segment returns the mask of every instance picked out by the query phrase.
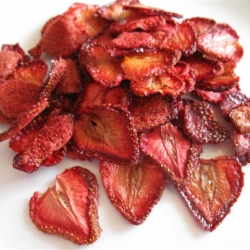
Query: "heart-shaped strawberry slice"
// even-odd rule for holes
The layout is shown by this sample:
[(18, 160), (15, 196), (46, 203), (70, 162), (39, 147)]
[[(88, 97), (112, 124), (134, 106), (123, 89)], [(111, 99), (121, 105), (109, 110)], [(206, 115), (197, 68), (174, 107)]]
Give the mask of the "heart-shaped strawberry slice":
[(42, 231), (49, 234), (56, 234), (72, 241), (78, 244), (90, 244), (94, 242), (99, 238), (101, 231), (98, 220), (98, 184), (95, 175), (88, 170), (78, 166), (76, 166), (66, 170), (62, 174), (57, 175), (54, 187), (48, 188), (46, 192), (42, 194), (36, 191), (31, 198), (29, 203), (30, 211), (29, 210), (30, 216), (35, 225)]
[(112, 203), (124, 217), (132, 224), (137, 225), (143, 223), (151, 211), (153, 207), (160, 199), (167, 182), (166, 176), (159, 166), (159, 165), (152, 161), (146, 156), (142, 161), (137, 164), (126, 165), (124, 164), (116, 164), (106, 161), (101, 161), (100, 166), (101, 179), (107, 194)]
[(222, 221), (230, 211), (231, 208), (238, 198), (244, 184), (244, 175), (242, 171), (242, 168), (238, 161), (235, 157), (226, 156), (222, 155), (212, 159), (197, 159), (196, 163), (192, 165), (193, 171), (191, 177), (190, 183), (184, 187), (178, 187), (177, 189), (196, 219), (203, 227), (205, 229), (212, 232)]

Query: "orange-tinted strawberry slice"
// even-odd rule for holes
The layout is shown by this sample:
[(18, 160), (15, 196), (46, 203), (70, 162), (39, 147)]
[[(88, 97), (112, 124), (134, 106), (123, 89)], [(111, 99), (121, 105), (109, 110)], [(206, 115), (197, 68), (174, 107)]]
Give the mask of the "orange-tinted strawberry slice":
[(87, 43), (82, 46), (79, 56), (81, 65), (86, 67), (89, 73), (94, 80), (102, 84), (106, 87), (114, 87), (119, 85), (124, 78), (124, 73), (120, 65), (122, 60), (122, 57), (112, 57), (109, 53), (103, 46), (99, 45), (92, 45)]
[(201, 225), (205, 229), (212, 232), (222, 221), (230, 211), (232, 206), (237, 200), (244, 184), (244, 176), (241, 166), (235, 157), (231, 157), (223, 155), (212, 159), (198, 159), (196, 163), (192, 165), (192, 171), (190, 183), (186, 186), (177, 188), (195, 218)]
[(172, 107), (171, 103), (166, 101), (161, 95), (155, 94), (157, 95), (152, 95), (140, 97), (136, 96), (132, 99), (131, 103), (128, 108), (131, 113), (133, 120), (134, 126), (137, 131), (138, 132), (142, 132), (163, 124), (173, 119), (177, 114), (176, 110)]
[(111, 107), (108, 105), (94, 105), (90, 108), (88, 113), (82, 113), (76, 120), (72, 139), (78, 150), (82, 151), (84, 156), (87, 158), (92, 158), (107, 159), (111, 161), (115, 161), (117, 163), (128, 163), (137, 161), (139, 152), (139, 145), (136, 131), (132, 125), (131, 116), (129, 112), (120, 106)]
[(152, 49), (154, 50), (144, 50), (130, 53), (125, 56), (121, 65), (125, 73), (125, 77), (130, 80), (138, 81), (143, 78), (158, 75), (164, 73), (168, 67), (173, 66), (179, 61), (181, 54), (177, 51), (166, 51), (158, 50)]
[(235, 155), (241, 164), (243, 166), (248, 165), (246, 164), (250, 163), (250, 139), (249, 135), (242, 134), (238, 132), (238, 131), (234, 129), (231, 136), (232, 138), (235, 151)]
[(148, 158), (145, 157), (140, 163), (131, 165), (112, 163), (104, 160), (100, 162), (100, 170), (102, 182), (108, 196), (113, 205), (114, 205), (126, 220), (133, 224), (137, 225), (142, 224), (150, 213), (153, 207), (160, 199), (167, 182), (164, 172), (160, 169), (158, 165), (154, 163)]
[(66, 114), (64, 115), (58, 115), (53, 117), (49, 119), (39, 131), (32, 142), (28, 146), (24, 151), (18, 154), (14, 157), (13, 164), (14, 168), (28, 173), (32, 173), (38, 169), (41, 165), (43, 161), (49, 157), (53, 152), (59, 150), (60, 148), (65, 146), (72, 136), (74, 124), (73, 117), (72, 119), (71, 115)]
[(216, 24), (213, 28), (204, 33), (200, 36), (198, 37), (197, 42), (198, 49), (204, 53), (208, 55), (218, 59), (222, 61), (228, 61), (239, 62), (243, 55), (243, 50), (242, 46), (238, 43), (239, 38), (238, 34), (236, 32), (233, 28), (226, 24)]
[(232, 110), (229, 114), (229, 117), (232, 123), (237, 130), (242, 134), (249, 135), (250, 133), (250, 109), (249, 105), (241, 105), (233, 109)]
[(204, 144), (210, 143), (214, 144), (223, 142), (229, 138), (230, 134), (228, 130), (217, 121), (216, 121), (214, 113), (210, 103), (205, 102), (187, 101), (184, 106), (184, 130), (185, 132), (193, 142)]
[(165, 124), (157, 127), (149, 131), (142, 133), (140, 137), (140, 145), (143, 152), (147, 155), (154, 159), (161, 167), (171, 178), (178, 185), (185, 185), (189, 178), (190, 172), (190, 161), (193, 161), (194, 155), (196, 152), (196, 146), (192, 144), (181, 130), (174, 126), (170, 122)]
[(47, 191), (43, 193), (35, 192), (29, 202), (29, 214), (31, 219), (38, 229), (45, 233), (57, 235), (81, 245), (84, 244), (92, 244), (100, 237), (101, 229), (99, 225), (98, 208), (98, 198), (99, 200), (98, 184), (95, 175), (88, 170), (79, 166), (75, 166), (56, 176), (56, 181), (54, 186), (47, 189)]

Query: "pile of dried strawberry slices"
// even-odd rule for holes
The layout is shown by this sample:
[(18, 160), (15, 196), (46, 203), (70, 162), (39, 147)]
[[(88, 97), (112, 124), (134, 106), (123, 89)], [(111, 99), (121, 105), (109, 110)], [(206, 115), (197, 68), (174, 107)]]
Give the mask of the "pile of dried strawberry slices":
[[(95, 159), (99, 162), (100, 179), (110, 201), (128, 222), (135, 225), (142, 225), (171, 181), (201, 229), (212, 231), (223, 221), (240, 195), (244, 184), (244, 173), (241, 169), (250, 162), (250, 99), (242, 92), (239, 84), (240, 79), (235, 70), (244, 53), (237, 32), (228, 24), (204, 17), (184, 18), (181, 14), (143, 5), (139, 0), (118, 0), (105, 6), (91, 5), (83, 3), (72, 4), (66, 11), (51, 18), (43, 25), (39, 42), (26, 52), (19, 44), (3, 44), (0, 53), (0, 121), (9, 125), (8, 129), (0, 133), (0, 141), (8, 140), (10, 149), (14, 150), (13, 168), (31, 174), (43, 167), (57, 166), (65, 157), (83, 162)], [(99, 185), (95, 174), (85, 167), (76, 165), (57, 175), (54, 186), (42, 193), (35, 191), (29, 202), (29, 216), (38, 229), (46, 233), (58, 235), (79, 244), (93, 244), (100, 236), (102, 231), (98, 213)], [(206, 149), (205, 145), (222, 145), (227, 140), (234, 149), (234, 155), (222, 155), (209, 159), (200, 156)]]

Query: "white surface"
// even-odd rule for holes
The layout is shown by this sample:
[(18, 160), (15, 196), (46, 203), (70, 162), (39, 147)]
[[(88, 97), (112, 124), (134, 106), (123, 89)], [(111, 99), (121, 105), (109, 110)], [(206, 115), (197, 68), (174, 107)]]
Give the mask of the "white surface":
[[(0, 143), (0, 249), (7, 249), (247, 249), (250, 245), (250, 166), (245, 166), (243, 170), (245, 174), (245, 185), (239, 199), (232, 208), (231, 212), (214, 232), (210, 233), (205, 231), (196, 223), (191, 214), (171, 184), (167, 187), (160, 201), (153, 209), (146, 221), (140, 226), (131, 225), (121, 216), (111, 204), (103, 190), (98, 171), (97, 162), (90, 163), (77, 161), (65, 160), (58, 166), (47, 168), (43, 167), (31, 175), (12, 169), (12, 161), (14, 154), (8, 147), (8, 141)], [(103, 230), (101, 236), (93, 245), (85, 246), (79, 246), (67, 240), (40, 232), (29, 219), (28, 210), (28, 202), (34, 191), (45, 191), (48, 186), (52, 186), (56, 175), (62, 173), (64, 169), (75, 165), (85, 166), (97, 175), (100, 187), (100, 197), (99, 208), (100, 224)], [(250, 62), (250, 1), (189, 1), (185, 0), (179, 1), (174, 0), (170, 1), (157, 0), (153, 1), (143, 0), (141, 2), (148, 5), (163, 8), (169, 11), (174, 11), (184, 15), (184, 17), (203, 16), (215, 19), (219, 22), (226, 22), (236, 29), (240, 37), (240, 41), (245, 51), (244, 57), (238, 66), (237, 71), (241, 78), (240, 84), (244, 92), (250, 96), (249, 78)], [(39, 38), (39, 33), (42, 26), (47, 19), (66, 10), (75, 0), (23, 0), (0, 0), (0, 46), (5, 43), (13, 44), (18, 42), (26, 50), (35, 45)], [(210, 157), (223, 153), (226, 149), (212, 146), (204, 157)], [(102, 5), (108, 1), (84, 0), (85, 3), (96, 3)], [(3, 131), (5, 127), (1, 125), (0, 129)]]

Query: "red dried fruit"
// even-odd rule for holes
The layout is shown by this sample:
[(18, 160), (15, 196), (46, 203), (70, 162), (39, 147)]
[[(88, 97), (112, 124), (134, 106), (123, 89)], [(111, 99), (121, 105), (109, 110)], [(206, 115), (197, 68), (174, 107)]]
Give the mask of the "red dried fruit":
[(250, 133), (250, 109), (249, 105), (242, 105), (240, 106), (235, 108), (231, 110), (231, 111), (229, 114), (229, 118), (230, 118), (232, 123), (237, 130), (242, 134), (249, 135)]
[(157, 127), (149, 131), (142, 133), (140, 137), (140, 145), (142, 150), (144, 154), (149, 156), (157, 162), (161, 167), (171, 178), (178, 185), (185, 185), (189, 178), (190, 172), (190, 162), (192, 162), (193, 154), (196, 146), (191, 143), (182, 131), (181, 131), (170, 123), (165, 124)]
[(44, 125), (40, 130), (33, 140), (23, 152), (19, 153), (14, 157), (13, 164), (14, 168), (28, 173), (32, 173), (38, 169), (41, 165), (43, 161), (49, 157), (53, 152), (59, 150), (60, 148), (65, 146), (71, 137), (73, 132), (74, 123), (73, 119), (70, 115), (67, 114), (63, 115), (58, 115), (50, 118)]
[(18, 63), (22, 60), (22, 56), (18, 53), (13, 51), (5, 50), (1, 50), (0, 53), (0, 83), (10, 75), (12, 74), (18, 65)]
[(239, 82), (240, 77), (236, 75), (234, 71), (236, 64), (233, 62), (226, 62), (228, 63), (223, 63), (223, 67), (224, 69), (223, 73), (219, 75), (209, 79), (205, 79), (201, 81), (196, 83), (196, 87), (204, 90), (221, 91), (225, 91), (230, 89), (236, 86)]
[(194, 70), (195, 76), (195, 78), (197, 82), (202, 81), (208, 79), (210, 79), (222, 74), (224, 71), (223, 63), (219, 61), (208, 58), (199, 53), (195, 53), (195, 54), (191, 56), (184, 59), (184, 61), (191, 65), (191, 66)]
[(47, 99), (42, 99), (25, 112), (14, 121), (8, 129), (1, 133), (0, 134), (0, 142), (6, 140), (10, 138), (16, 134), (22, 129), (26, 126), (37, 116), (43, 111), (47, 108), (48, 104), (49, 104)]
[(165, 72), (168, 67), (173, 66), (179, 61), (180, 57), (180, 53), (177, 51), (169, 51), (157, 50), (154, 49), (150, 50), (144, 50), (130, 53), (124, 56), (123, 63), (122, 61), (121, 66), (125, 73), (125, 77), (130, 80), (138, 81), (145, 78), (145, 77), (149, 77), (161, 74)]
[(76, 24), (74, 15), (58, 15), (52, 19), (47, 22), (42, 30), (41, 37), (37, 45), (33, 48), (29, 50), (29, 53), (36, 58), (41, 56), (42, 52), (46, 52), (52, 55), (57, 58), (62, 57), (64, 58), (69, 57), (75, 53), (79, 49), (83, 42), (87, 39), (87, 35), (80, 30)]
[(216, 121), (214, 113), (212, 108), (210, 104), (205, 102), (187, 101), (184, 106), (184, 130), (185, 132), (193, 142), (204, 144), (210, 143), (214, 144), (222, 142), (229, 138), (230, 134), (228, 130), (218, 122)]
[(250, 163), (250, 139), (249, 135), (242, 134), (240, 133), (236, 130), (234, 130), (232, 134), (232, 138), (235, 151), (235, 158), (236, 156), (242, 166), (244, 166)]
[(213, 28), (204, 33), (198, 37), (197, 42), (198, 49), (204, 53), (217, 59), (225, 62), (228, 61), (239, 62), (243, 55), (243, 49), (241, 45), (240, 45), (238, 41), (239, 37), (235, 30), (227, 24), (216, 24)]
[(128, 90), (125, 88), (120, 86), (111, 88), (104, 87), (104, 86), (98, 83), (94, 82), (85, 85), (83, 90), (81, 93), (78, 97), (75, 110), (76, 110), (76, 114), (80, 114), (84, 112), (88, 112), (92, 105), (99, 105), (103, 104), (113, 106), (117, 106), (115, 105), (121, 106), (126, 109), (130, 103), (130, 99), (127, 92)]
[(176, 116), (176, 112), (175, 111), (172, 107), (171, 103), (166, 101), (161, 95), (151, 95), (149, 96), (139, 97), (137, 96), (133, 97), (132, 101), (128, 108), (131, 113), (133, 120), (134, 126), (137, 132), (142, 132), (163, 124), (170, 121), (171, 120)]
[(35, 192), (31, 198), (29, 204), (29, 214), (31, 219), (38, 229), (45, 233), (57, 235), (74, 242), (78, 244), (92, 244), (98, 239), (102, 231), (99, 225), (98, 208), (98, 198), (99, 200), (98, 184), (95, 175), (88, 170), (79, 166), (75, 166), (56, 176), (56, 183), (52, 188), (48, 188), (46, 192), (44, 193)]
[(54, 166), (60, 163), (66, 155), (67, 153), (67, 149), (66, 145), (62, 147), (59, 150), (53, 151), (51, 155), (49, 155), (46, 159), (42, 161), (41, 165), (44, 166), (48, 167), (53, 166)]
[(166, 177), (158, 165), (152, 162), (148, 158), (144, 158), (140, 163), (133, 165), (129, 165), (117, 164), (106, 161), (100, 161), (100, 170), (102, 182), (108, 196), (110, 200), (126, 220), (133, 224), (137, 225), (142, 224), (150, 213), (153, 207), (160, 199), (167, 182)]
[(80, 51), (79, 58), (81, 65), (86, 67), (89, 73), (94, 80), (102, 84), (106, 87), (114, 87), (119, 85), (124, 78), (124, 74), (120, 64), (121, 64), (122, 58), (118, 57), (112, 57), (109, 53), (103, 46), (99, 45), (92, 45), (86, 42), (82, 47)]
[(244, 184), (244, 175), (241, 166), (235, 157), (224, 156), (220, 156), (212, 159), (197, 159), (196, 163), (192, 165), (192, 171), (190, 183), (186, 186), (177, 188), (185, 202), (197, 221), (200, 223), (203, 228), (209, 231), (213, 231), (222, 221), (230, 211), (231, 208), (238, 198)]
[(90, 159), (94, 158), (105, 159), (119, 163), (132, 163), (137, 161), (139, 152), (138, 138), (135, 130), (132, 125), (131, 116), (129, 112), (120, 106), (111, 107), (108, 105), (92, 105), (89, 109), (89, 113), (83, 113), (78, 117), (76, 119), (73, 136), (73, 142), (78, 149), (83, 152), (83, 156)]

